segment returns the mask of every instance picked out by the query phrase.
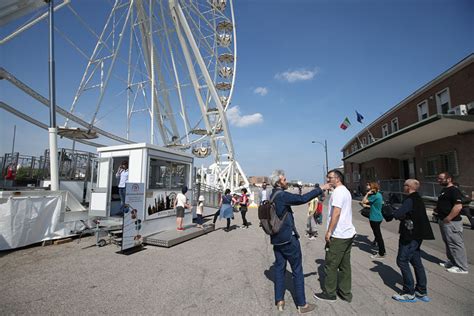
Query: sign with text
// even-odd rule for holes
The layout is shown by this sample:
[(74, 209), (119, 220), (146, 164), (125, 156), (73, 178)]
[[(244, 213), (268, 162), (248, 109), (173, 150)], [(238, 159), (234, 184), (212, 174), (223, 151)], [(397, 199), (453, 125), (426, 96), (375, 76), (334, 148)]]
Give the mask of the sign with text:
[(122, 251), (141, 245), (142, 241), (142, 237), (140, 233), (143, 219), (141, 217), (143, 213), (145, 197), (144, 183), (126, 183), (126, 193), (125, 204), (123, 208), (123, 216), (122, 239)]

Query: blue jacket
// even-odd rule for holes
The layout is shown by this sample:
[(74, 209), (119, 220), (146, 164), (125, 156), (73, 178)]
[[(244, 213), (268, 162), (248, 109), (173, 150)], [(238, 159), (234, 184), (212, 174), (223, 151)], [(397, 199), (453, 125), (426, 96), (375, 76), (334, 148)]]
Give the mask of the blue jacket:
[(277, 214), (280, 218), (284, 215), (285, 211), (289, 212), (288, 216), (277, 234), (271, 236), (271, 244), (275, 245), (279, 245), (287, 243), (291, 241), (292, 235), (296, 235), (297, 239), (299, 237), (294, 226), (294, 221), (293, 212), (291, 208), (292, 205), (299, 205), (307, 203), (316, 197), (323, 193), (321, 189), (317, 188), (303, 195), (289, 193), (278, 188), (273, 190), (270, 199), (274, 195), (276, 191), (283, 191), (277, 195), (274, 200)]

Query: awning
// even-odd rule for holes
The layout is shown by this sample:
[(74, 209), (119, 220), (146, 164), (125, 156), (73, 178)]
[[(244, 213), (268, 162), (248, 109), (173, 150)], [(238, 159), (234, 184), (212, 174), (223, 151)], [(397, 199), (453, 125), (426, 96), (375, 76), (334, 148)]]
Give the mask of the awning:
[(414, 156), (416, 146), (433, 141), (466, 132), (474, 131), (474, 115), (467, 115), (463, 116), (453, 115), (440, 115), (438, 114), (404, 128), (362, 148), (354, 152), (343, 158), (344, 162), (363, 163), (378, 158), (385, 158), (406, 159)]

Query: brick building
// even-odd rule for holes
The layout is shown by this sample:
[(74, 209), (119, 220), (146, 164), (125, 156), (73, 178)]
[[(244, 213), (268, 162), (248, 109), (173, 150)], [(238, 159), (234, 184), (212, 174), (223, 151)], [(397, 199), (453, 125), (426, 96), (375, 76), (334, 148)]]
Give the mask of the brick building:
[(474, 189), (474, 54), (471, 54), (400, 102), (351, 139), (342, 149), (347, 186), (353, 191), (365, 192), (365, 183), (372, 180), (379, 181), (401, 179), (416, 178), (423, 183), (436, 182), (437, 174), (445, 170), (451, 173), (460, 184)]
[(252, 185), (257, 186), (261, 186), (263, 182), (266, 182), (267, 184), (271, 183), (269, 181), (269, 177), (265, 176), (250, 176), (249, 175), (248, 180), (251, 186)]

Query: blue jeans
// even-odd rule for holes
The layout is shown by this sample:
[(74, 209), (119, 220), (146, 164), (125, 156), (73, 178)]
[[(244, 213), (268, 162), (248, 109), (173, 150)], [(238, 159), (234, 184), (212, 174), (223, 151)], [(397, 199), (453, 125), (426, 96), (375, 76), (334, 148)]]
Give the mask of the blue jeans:
[(121, 202), (121, 209), (123, 208), (125, 204), (126, 188), (120, 188), (119, 186), (119, 194)]
[(295, 301), (297, 306), (302, 306), (306, 305), (304, 286), (304, 278), (302, 264), (302, 255), (299, 241), (294, 235), (290, 242), (282, 245), (274, 245), (273, 249), (275, 257), (274, 267), (275, 275), (274, 285), (275, 297), (275, 303), (284, 299), (285, 289), (285, 278), (287, 261), (289, 262), (291, 267), (294, 285), (295, 295)]
[[(425, 270), (421, 260), (421, 253), (420, 248), (423, 240), (414, 240), (406, 242), (399, 241), (399, 246), (397, 258), (397, 264), (401, 271), (403, 280), (403, 293), (413, 295), (417, 291), (422, 294), (427, 294), (427, 280)], [(409, 262), (413, 267), (415, 272), (416, 282), (416, 288), (415, 286), (413, 276), (410, 269)]]

